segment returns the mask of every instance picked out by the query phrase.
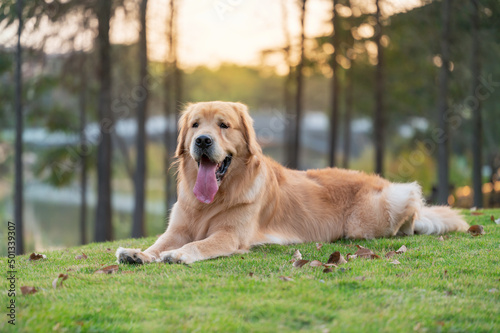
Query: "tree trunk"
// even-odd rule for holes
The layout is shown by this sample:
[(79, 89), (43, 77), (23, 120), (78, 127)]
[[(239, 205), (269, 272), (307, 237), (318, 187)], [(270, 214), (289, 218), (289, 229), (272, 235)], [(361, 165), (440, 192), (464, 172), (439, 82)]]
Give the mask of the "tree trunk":
[(449, 45), (451, 0), (442, 0), (442, 21), (441, 44), (441, 51), (442, 65), (440, 69), (439, 80), (438, 113), (438, 124), (441, 134), (438, 140), (438, 190), (437, 199), (439, 204), (447, 204), (449, 193), (449, 131), (446, 116), (446, 112), (448, 108), (448, 88), (449, 66), (450, 56)]
[(385, 116), (383, 106), (384, 81), (383, 77), (384, 65), (384, 52), (383, 47), (381, 44), (382, 30), (381, 19), (380, 0), (376, 0), (376, 5), (377, 9), (376, 14), (376, 21), (377, 23), (375, 37), (375, 41), (377, 48), (377, 63), (375, 71), (375, 103), (374, 126), (375, 156), (375, 173), (383, 176), (384, 148)]
[(292, 159), (290, 165), (291, 169), (298, 169), (299, 167), (300, 154), (299, 153), (300, 146), (301, 126), (301, 122), (303, 110), (303, 76), (304, 52), (305, 30), (305, 24), (304, 26), (306, 5), (307, 0), (301, 0), (300, 23), (300, 57), (296, 72), (296, 85), (295, 108), (295, 126), (293, 146), (292, 153)]
[(291, 58), (290, 60), (291, 47), (290, 34), (288, 26), (288, 17), (287, 0), (281, 0), (282, 22), (282, 29), (285, 40), (284, 53), (284, 59), (288, 69), (288, 74), (284, 77), (283, 88), (284, 123), (285, 124), (283, 135), (284, 142), (283, 147), (284, 149), (283, 164), (289, 166), (293, 157), (293, 131), (290, 130), (289, 123), (293, 118), (292, 103), (291, 86), (293, 78), (292, 71)]
[(112, 178), (111, 165), (112, 154), (111, 135), (110, 133), (113, 128), (113, 120), (111, 112), (111, 68), (109, 31), (111, 15), (111, 1), (98, 1), (96, 4), (96, 12), (98, 20), (98, 34), (97, 38), (98, 56), (98, 73), (97, 77), (100, 84), (98, 104), (98, 115), (101, 133), (101, 139), (98, 146), (97, 159), (97, 190), (98, 192), (96, 214), (95, 241), (99, 242), (112, 240), (112, 221), (111, 198), (111, 182)]
[(342, 166), (347, 169), (349, 167), (349, 163), (351, 146), (351, 123), (352, 115), (353, 93), (353, 67), (354, 63), (351, 59), (351, 68), (347, 70), (346, 83), (346, 105), (345, 109), (344, 130), (344, 134), (343, 161)]
[(85, 133), (86, 121), (86, 109), (87, 87), (87, 78), (85, 65), (86, 63), (86, 55), (83, 51), (81, 55), (80, 78), (79, 105), (80, 131), (80, 158), (81, 168), (80, 181), (81, 193), (80, 216), (80, 240), (81, 244), (87, 244), (87, 239), (86, 234), (87, 226), (86, 222), (87, 218), (87, 157), (88, 147)]
[(182, 79), (181, 72), (178, 68), (177, 63), (177, 52), (176, 47), (177, 43), (176, 30), (176, 24), (177, 8), (175, 0), (170, 0), (169, 7), (170, 12), (168, 16), (167, 27), (167, 41), (169, 49), (166, 61), (164, 89), (165, 91), (165, 116), (168, 122), (173, 121), (173, 128), (169, 127), (170, 131), (166, 130), (164, 139), (166, 151), (165, 158), (165, 200), (167, 216), (170, 209), (171, 209), (177, 198), (176, 187), (175, 170), (171, 169), (170, 167), (174, 161), (174, 156), (176, 147), (177, 135), (177, 123), (179, 116), (178, 110), (181, 106), (182, 84)]
[(333, 73), (331, 81), (331, 106), (330, 129), (329, 163), (331, 167), (336, 166), (337, 136), (338, 128), (339, 96), (338, 64), (336, 60), (336, 57), (339, 52), (340, 38), (338, 17), (336, 9), (337, 0), (333, 0), (332, 24), (333, 28), (332, 38), (331, 42), (334, 48), (334, 52), (331, 56), (331, 66)]
[(135, 194), (135, 205), (133, 219), (132, 237), (137, 238), (144, 236), (145, 197), (146, 193), (147, 168), (146, 161), (147, 146), (146, 121), (147, 115), (148, 89), (143, 84), (144, 79), (148, 76), (148, 67), (147, 50), (146, 23), (147, 0), (140, 1), (140, 13), (139, 17), (141, 29), (139, 35), (139, 62), (140, 70), (139, 85), (144, 89), (144, 96), (138, 101), (136, 113), (137, 120), (136, 163), (134, 180)]
[[(482, 127), (481, 104), (480, 99), (475, 99), (477, 103), (472, 111), (473, 113), (473, 136), (472, 141), (473, 163), (473, 180), (474, 206), (478, 208), (483, 208), (482, 179), (481, 174), (483, 161), (482, 150)], [(479, 56), (480, 52), (479, 27), (479, 8), (478, 0), (471, 0), (471, 44), (471, 96), (475, 96), (475, 89), (479, 86), (480, 64)]]
[(16, 65), (15, 70), (15, 101), (16, 123), (15, 156), (15, 170), (14, 215), (16, 230), (16, 254), (20, 255), (24, 253), (23, 223), (23, 164), (22, 158), (23, 154), (23, 116), (22, 93), (22, 75), (21, 68), (22, 58), (21, 37), (23, 26), (23, 17), (22, 19), (23, 4), (23, 0), (17, 0), (18, 27), (17, 40)]

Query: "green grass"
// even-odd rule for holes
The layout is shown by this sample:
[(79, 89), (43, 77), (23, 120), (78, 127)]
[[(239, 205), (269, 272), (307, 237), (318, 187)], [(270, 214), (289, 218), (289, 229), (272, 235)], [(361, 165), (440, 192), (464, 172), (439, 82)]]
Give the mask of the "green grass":
[[(467, 216), (470, 224), (484, 224), (486, 235), (473, 238), (467, 234), (452, 233), (441, 242), (434, 236), (399, 237), (366, 241), (340, 241), (326, 245), (318, 252), (314, 243), (289, 246), (263, 246), (252, 249), (250, 253), (196, 263), (189, 266), (156, 263), (143, 266), (120, 265), (120, 272), (110, 275), (94, 274), (95, 270), (115, 263), (114, 252), (118, 246), (147, 248), (156, 238), (94, 244), (65, 250), (46, 252), (48, 259), (30, 262), (26, 256), (17, 257), (16, 327), (9, 325), (5, 315), (8, 302), (6, 279), (2, 279), (1, 303), (3, 311), (0, 332), (186, 332), (287, 332), (292, 331), (317, 332), (500, 332), (500, 226), (490, 221), (490, 215), (500, 218), (500, 211), (488, 210), (481, 216)], [(339, 251), (344, 255), (356, 252), (355, 243), (369, 248), (381, 256), (404, 245), (409, 249), (406, 253), (397, 255), (400, 265), (393, 265), (386, 258), (373, 260), (355, 259), (327, 274), (320, 268), (313, 267), (293, 268), (289, 261), (295, 249), (299, 249), (305, 259), (326, 261), (333, 251)], [(60, 273), (70, 274), (63, 287), (53, 290), (52, 281)], [(22, 296), (19, 288), (25, 285), (40, 288), (36, 294)], [(74, 259), (82, 251), (89, 256), (87, 260)], [(282, 281), (279, 276), (290, 276), (294, 281)], [(6, 258), (0, 258), (1, 267), (7, 267)]]

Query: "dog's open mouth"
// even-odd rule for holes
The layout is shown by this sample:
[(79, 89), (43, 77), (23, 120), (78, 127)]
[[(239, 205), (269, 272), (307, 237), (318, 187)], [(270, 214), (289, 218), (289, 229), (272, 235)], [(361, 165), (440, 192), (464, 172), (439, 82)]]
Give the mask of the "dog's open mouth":
[(197, 199), (202, 202), (207, 204), (212, 202), (218, 190), (220, 184), (230, 165), (232, 158), (230, 154), (220, 163), (213, 162), (208, 156), (203, 155), (198, 162), (198, 173), (196, 182), (193, 191)]

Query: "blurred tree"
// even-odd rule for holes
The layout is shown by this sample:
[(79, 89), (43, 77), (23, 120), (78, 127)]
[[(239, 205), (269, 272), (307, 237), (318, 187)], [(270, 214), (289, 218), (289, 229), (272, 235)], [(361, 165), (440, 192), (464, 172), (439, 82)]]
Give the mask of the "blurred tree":
[(342, 166), (344, 168), (349, 168), (349, 163), (351, 148), (351, 122), (353, 110), (353, 74), (354, 70), (353, 68), (355, 62), (351, 59), (351, 68), (348, 69), (346, 75), (345, 102), (344, 125), (343, 159)]
[(98, 117), (101, 137), (98, 145), (97, 168), (97, 203), (96, 214), (95, 241), (99, 242), (112, 240), (112, 221), (111, 198), (111, 182), (112, 178), (111, 165), (111, 156), (112, 152), (111, 139), (111, 132), (113, 125), (113, 116), (111, 113), (111, 69), (112, 67), (110, 55), (111, 50), (109, 37), (110, 23), (112, 12), (112, 5), (111, 1), (97, 1), (95, 8), (98, 24), (98, 35), (96, 40), (98, 52), (98, 65), (97, 76), (100, 86), (98, 104)]
[(375, 0), (376, 8), (376, 23), (374, 36), (377, 50), (377, 63), (375, 71), (375, 85), (374, 89), (375, 93), (375, 108), (373, 125), (375, 148), (375, 173), (383, 176), (384, 150), (385, 146), (384, 137), (386, 129), (386, 125), (383, 95), (384, 97), (384, 52), (382, 44), (381, 46), (382, 29), (381, 0)]
[(14, 217), (16, 228), (16, 254), (20, 255), (24, 253), (24, 240), (23, 233), (24, 229), (23, 220), (23, 206), (24, 201), (23, 194), (23, 173), (24, 169), (23, 162), (23, 120), (22, 89), (22, 73), (21, 69), (22, 59), (21, 37), (23, 28), (23, 0), (17, 0), (17, 17), (18, 21), (17, 38), (16, 66), (15, 71), (15, 102), (16, 124), (15, 157), (15, 180), (14, 203)]
[(81, 169), (80, 176), (80, 186), (81, 190), (80, 205), (80, 240), (81, 244), (87, 244), (87, 232), (86, 234), (87, 226), (87, 177), (87, 161), (88, 149), (89, 149), (85, 131), (87, 123), (86, 117), (87, 109), (87, 104), (86, 102), (88, 97), (87, 88), (87, 70), (86, 66), (87, 62), (87, 55), (83, 52), (80, 53), (80, 74), (79, 72), (80, 79), (79, 100), (78, 107), (79, 111), (80, 137), (80, 149), (81, 147), (80, 160)]
[(438, 156), (437, 160), (438, 168), (438, 187), (437, 200), (439, 204), (448, 204), (448, 198), (450, 189), (449, 184), (449, 138), (448, 117), (447, 113), (448, 107), (448, 84), (450, 64), (450, 44), (449, 46), (450, 34), (451, 0), (443, 0), (441, 5), (442, 15), (442, 28), (440, 40), (441, 48), (441, 66), (439, 75), (438, 110), (438, 127), (440, 132), (437, 140), (438, 146)]
[(340, 85), (339, 76), (338, 65), (336, 57), (340, 52), (340, 31), (339, 16), (337, 12), (337, 8), (338, 0), (333, 0), (332, 21), (333, 31), (331, 37), (331, 43), (333, 46), (334, 51), (331, 55), (331, 67), (332, 71), (331, 88), (331, 99), (330, 132), (329, 155), (329, 165), (332, 167), (336, 166), (336, 156), (339, 116), (339, 83)]
[(479, 0), (470, 0), (471, 10), (470, 16), (471, 34), (471, 48), (470, 52), (471, 56), (471, 89), (470, 94), (471, 98), (474, 98), (475, 103), (472, 108), (473, 118), (472, 154), (473, 158), (472, 162), (473, 166), (473, 182), (474, 206), (478, 208), (483, 208), (482, 177), (482, 171), (483, 159), (482, 148), (483, 144), (482, 139), (482, 125), (481, 102), (477, 95), (476, 90), (480, 84), (479, 80), (480, 72), (480, 47), (479, 24)]
[(301, 124), (303, 109), (303, 70), (305, 59), (304, 51), (305, 49), (305, 26), (306, 4), (307, 0), (300, 0), (300, 40), (299, 45), (300, 51), (299, 62), (296, 69), (296, 84), (295, 107), (295, 123), (294, 138), (292, 150), (292, 158), (290, 162), (290, 168), (297, 169), (301, 166), (299, 165), (300, 157), (300, 146), (301, 128)]
[(292, 47), (290, 33), (288, 25), (288, 17), (287, 0), (281, 0), (282, 26), (282, 30), (285, 41), (285, 44), (283, 48), (284, 61), (287, 68), (287, 73), (284, 77), (283, 88), (283, 101), (285, 120), (284, 143), (285, 157), (284, 164), (288, 166), (293, 158), (293, 132), (289, 126), (288, 122), (293, 118), (292, 108), (293, 108), (291, 88), (292, 90), (293, 74), (291, 52)]
[[(167, 217), (168, 212), (176, 201), (177, 197), (176, 188), (175, 169), (169, 167), (174, 163), (174, 156), (177, 138), (177, 123), (178, 117), (177, 112), (180, 102), (182, 90), (181, 73), (177, 63), (177, 29), (176, 25), (177, 7), (177, 1), (169, 0), (169, 11), (167, 17), (167, 32), (166, 37), (168, 50), (167, 51), (167, 57), (165, 61), (164, 78), (164, 111), (168, 126), (164, 136), (165, 154), (164, 170), (165, 176), (165, 209)], [(173, 127), (169, 125), (173, 123)]]
[(146, 158), (146, 131), (145, 124), (147, 116), (147, 107), (149, 91), (144, 83), (148, 75), (147, 30), (146, 11), (147, 13), (147, 0), (141, 0), (139, 4), (139, 19), (140, 23), (139, 42), (139, 52), (138, 56), (140, 65), (140, 70), (138, 86), (142, 88), (143, 94), (138, 102), (136, 110), (137, 123), (136, 152), (136, 161), (134, 181), (135, 193), (135, 205), (133, 217), (132, 237), (139, 238), (144, 236), (144, 224), (147, 171)]

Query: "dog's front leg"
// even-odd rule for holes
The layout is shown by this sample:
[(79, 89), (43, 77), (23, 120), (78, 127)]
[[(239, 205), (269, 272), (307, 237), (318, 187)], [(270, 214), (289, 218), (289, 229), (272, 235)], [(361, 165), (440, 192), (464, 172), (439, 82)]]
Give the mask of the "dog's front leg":
[(239, 238), (234, 230), (227, 229), (217, 231), (205, 239), (189, 243), (178, 249), (166, 251), (160, 253), (160, 259), (162, 262), (173, 263), (180, 263), (189, 264), (198, 261), (223, 256), (227, 256), (233, 254), (238, 251), (240, 244)]
[(140, 249), (136, 249), (119, 247), (116, 252), (117, 261), (120, 263), (141, 264), (149, 263), (159, 260), (159, 254), (164, 251), (173, 249), (177, 249), (181, 247), (192, 240), (187, 231), (184, 227), (182, 222), (186, 219), (185, 215), (176, 203), (173, 208), (170, 217), (170, 222), (168, 227), (164, 234), (159, 237), (154, 244), (144, 251)]

